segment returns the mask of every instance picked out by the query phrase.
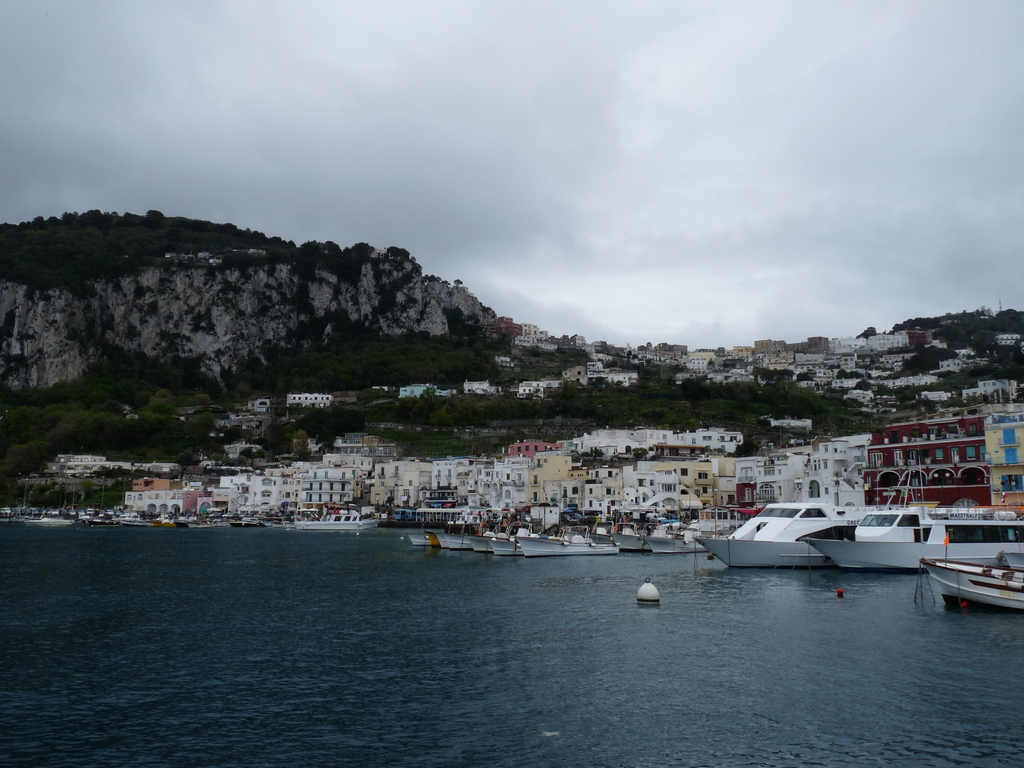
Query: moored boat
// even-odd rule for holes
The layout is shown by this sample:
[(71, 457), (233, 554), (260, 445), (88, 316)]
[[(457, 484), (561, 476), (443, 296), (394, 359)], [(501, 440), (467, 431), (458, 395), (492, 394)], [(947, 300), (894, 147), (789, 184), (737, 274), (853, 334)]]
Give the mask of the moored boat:
[(429, 533), (421, 530), (422, 531), (413, 531), (409, 532), (408, 537), (411, 544), (416, 547), (422, 547), (429, 548), (434, 546)]
[(646, 546), (655, 554), (689, 554), (707, 551), (702, 546), (686, 536), (678, 521), (659, 524), (654, 530), (647, 534), (645, 541)]
[(619, 551), (618, 545), (611, 543), (597, 543), (592, 541), (589, 536), (589, 532), (585, 528), (579, 531), (570, 529), (564, 532), (562, 536), (545, 536), (516, 538), (524, 557), (567, 556), (616, 555)]
[(1024, 610), (1024, 569), (990, 565), (946, 559), (922, 558), (920, 563), (926, 570), (947, 604), (960, 605), (966, 601), (1019, 610)]
[(864, 516), (876, 508), (870, 508), (798, 502), (770, 504), (732, 534), (724, 538), (700, 537), (695, 541), (728, 566), (769, 568), (784, 567), (825, 567), (834, 565), (831, 559), (812, 547), (807, 540), (810, 536), (841, 538), (851, 536), (854, 528)]
[(69, 518), (50, 516), (43, 516), (39, 517), (26, 517), (23, 522), (27, 524), (47, 526), (60, 526), (73, 524), (75, 521)]
[(642, 529), (631, 523), (623, 523), (614, 530), (610, 536), (621, 552), (641, 552), (647, 549), (645, 542), (646, 537)]
[(1024, 552), (1024, 523), (1010, 508), (932, 508), (914, 507), (876, 508), (862, 519), (848, 538), (827, 540), (812, 538), (813, 547), (843, 569), (916, 571), (922, 558), (947, 559), (993, 565), (999, 564), (1000, 553)]
[(294, 529), (299, 530), (331, 531), (356, 530), (362, 530), (377, 527), (379, 521), (375, 518), (369, 517), (362, 517), (356, 510), (327, 510), (318, 520), (298, 520), (294, 522)]

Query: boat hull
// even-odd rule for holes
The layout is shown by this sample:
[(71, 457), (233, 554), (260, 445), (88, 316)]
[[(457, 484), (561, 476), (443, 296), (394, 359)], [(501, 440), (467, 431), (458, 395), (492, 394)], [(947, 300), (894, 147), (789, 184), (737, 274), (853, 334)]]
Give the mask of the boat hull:
[(420, 531), (409, 532), (408, 538), (411, 544), (416, 547), (424, 547), (429, 548), (433, 546), (430, 536), (428, 533)]
[(613, 543), (623, 552), (641, 552), (650, 547), (645, 546), (645, 537), (636, 534), (612, 533), (611, 536)]
[(507, 538), (499, 538), (497, 537), (490, 542), (491, 551), (494, 555), (501, 556), (514, 556), (523, 554), (521, 548), (519, 548), (515, 539)]
[(646, 540), (647, 547), (655, 554), (682, 554), (701, 553), (707, 550), (696, 542), (688, 542), (682, 538), (648, 536)]
[(697, 538), (696, 542), (729, 567), (774, 568), (809, 568), (834, 567), (834, 563), (824, 555), (805, 542), (791, 541), (755, 541), (724, 538)]
[(967, 601), (1024, 611), (1024, 570), (1004, 567), (994, 567), (959, 561), (923, 558), (921, 562), (946, 602), (955, 605)]
[(951, 559), (995, 565), (1000, 551), (1007, 547), (1007, 543), (955, 543), (945, 546), (941, 543), (829, 540), (813, 539), (814, 548), (829, 558), (840, 568), (851, 570), (918, 571), (921, 558), (938, 559)]
[(325, 521), (321, 520), (311, 521), (296, 521), (293, 525), (296, 530), (317, 531), (337, 531), (364, 530), (377, 527), (378, 520), (371, 518), (343, 521)]
[(440, 544), (441, 548), (456, 551), (466, 551), (474, 549), (468, 536), (461, 534), (456, 534), (437, 531), (433, 533), (437, 538)]

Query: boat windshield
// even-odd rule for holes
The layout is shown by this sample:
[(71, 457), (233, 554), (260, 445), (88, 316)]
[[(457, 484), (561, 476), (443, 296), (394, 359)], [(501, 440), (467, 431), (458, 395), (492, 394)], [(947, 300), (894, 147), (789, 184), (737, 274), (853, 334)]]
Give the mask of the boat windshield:
[(770, 517), (781, 518), (794, 518), (801, 512), (801, 508), (779, 508), (767, 507), (755, 517), (760, 518), (766, 518)]
[(801, 514), (800, 518), (826, 518), (827, 516), (824, 511), (818, 508), (811, 508), (806, 510)]
[(891, 527), (896, 521), (899, 516), (898, 514), (872, 514), (864, 517), (860, 524), (863, 527)]

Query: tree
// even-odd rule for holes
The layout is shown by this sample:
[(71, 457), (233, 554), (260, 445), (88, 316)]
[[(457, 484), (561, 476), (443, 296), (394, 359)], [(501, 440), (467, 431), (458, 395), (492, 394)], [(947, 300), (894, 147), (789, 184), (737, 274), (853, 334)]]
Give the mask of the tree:
[(292, 436), (292, 450), (298, 456), (300, 460), (306, 460), (310, 457), (309, 440), (308, 434), (303, 429), (297, 429)]
[(878, 334), (877, 330), (872, 326), (867, 328), (859, 334), (858, 334), (856, 338), (862, 338), (866, 339)]

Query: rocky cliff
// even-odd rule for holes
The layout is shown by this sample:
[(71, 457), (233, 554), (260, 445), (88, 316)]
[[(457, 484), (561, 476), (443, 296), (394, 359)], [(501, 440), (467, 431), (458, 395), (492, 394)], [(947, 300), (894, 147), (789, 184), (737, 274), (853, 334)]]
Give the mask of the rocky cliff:
[(215, 268), (190, 262), (147, 267), (133, 274), (90, 282), (86, 290), (74, 293), (58, 288), (40, 289), (0, 280), (0, 378), (12, 387), (47, 386), (81, 376), (90, 365), (116, 349), (162, 359), (176, 356), (201, 359), (204, 370), (215, 375), (251, 359), (264, 360), (272, 348), (322, 343), (360, 328), (392, 335), (416, 330), (434, 335), (448, 333), (448, 314), (457, 309), (469, 322), (492, 323), (495, 315), (464, 288), (423, 274), (418, 264), (404, 252), (379, 252), (346, 278), (324, 269), (304, 270), (290, 263), (263, 264), (244, 268)]

